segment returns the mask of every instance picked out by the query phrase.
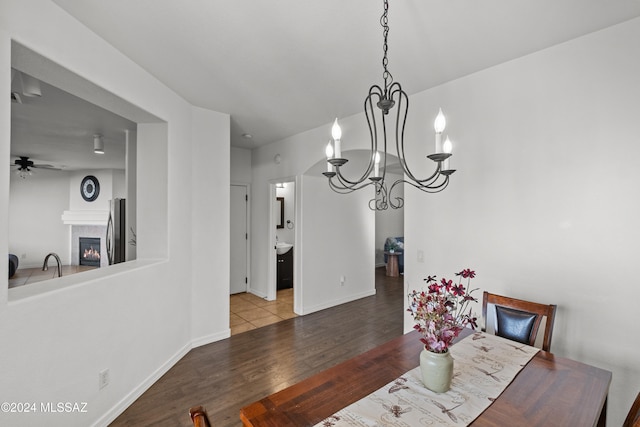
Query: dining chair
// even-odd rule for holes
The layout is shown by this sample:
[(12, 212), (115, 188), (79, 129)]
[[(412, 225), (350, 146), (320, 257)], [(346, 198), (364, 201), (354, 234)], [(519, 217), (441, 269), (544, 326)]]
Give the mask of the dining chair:
[(640, 427), (640, 393), (638, 393), (635, 400), (632, 405), (624, 422), (622, 427)]
[(486, 331), (487, 321), (487, 308), (489, 303), (495, 306), (495, 334), (511, 340), (532, 346), (535, 344), (542, 318), (546, 317), (544, 336), (541, 350), (550, 351), (550, 347), (556, 311), (557, 306), (552, 304), (544, 304), (522, 300), (490, 293), (485, 291), (483, 295), (482, 315), (485, 323), (483, 331)]
[(201, 406), (195, 406), (189, 409), (189, 414), (191, 419), (194, 427), (212, 427), (208, 417), (206, 410)]

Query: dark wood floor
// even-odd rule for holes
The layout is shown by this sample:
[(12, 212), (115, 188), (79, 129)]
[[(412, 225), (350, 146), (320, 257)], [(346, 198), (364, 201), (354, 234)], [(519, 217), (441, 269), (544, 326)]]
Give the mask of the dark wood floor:
[(403, 328), (403, 279), (386, 277), (384, 268), (377, 268), (376, 273), (376, 295), (311, 314), (294, 318), (236, 335), (224, 340), (193, 349), (114, 421), (110, 426), (191, 426), (188, 410), (191, 406), (202, 405), (207, 409), (214, 427), (240, 426), (239, 415), (240, 408), (336, 364), (366, 351), (402, 334)]

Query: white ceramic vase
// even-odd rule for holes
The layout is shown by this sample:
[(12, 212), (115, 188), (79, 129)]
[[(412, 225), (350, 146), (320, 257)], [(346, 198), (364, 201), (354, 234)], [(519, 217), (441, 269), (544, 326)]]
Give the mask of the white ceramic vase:
[(449, 351), (442, 353), (436, 353), (423, 349), (420, 355), (420, 367), (423, 384), (430, 390), (437, 393), (442, 393), (449, 390), (453, 376), (453, 370), (454, 360)]

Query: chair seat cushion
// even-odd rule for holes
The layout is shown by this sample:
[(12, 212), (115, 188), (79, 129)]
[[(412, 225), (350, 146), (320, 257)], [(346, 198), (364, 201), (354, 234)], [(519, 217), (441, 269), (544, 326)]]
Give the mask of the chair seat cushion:
[(532, 330), (535, 321), (538, 315), (536, 314), (495, 305), (496, 313), (497, 327), (496, 334), (505, 338), (525, 344), (529, 344)]

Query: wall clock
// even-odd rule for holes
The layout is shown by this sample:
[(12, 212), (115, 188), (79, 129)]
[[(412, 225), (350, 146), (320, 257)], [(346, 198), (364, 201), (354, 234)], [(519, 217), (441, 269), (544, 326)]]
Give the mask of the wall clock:
[(99, 194), (100, 188), (98, 179), (95, 176), (89, 175), (84, 177), (81, 183), (81, 194), (84, 200), (90, 202), (96, 200)]

